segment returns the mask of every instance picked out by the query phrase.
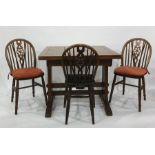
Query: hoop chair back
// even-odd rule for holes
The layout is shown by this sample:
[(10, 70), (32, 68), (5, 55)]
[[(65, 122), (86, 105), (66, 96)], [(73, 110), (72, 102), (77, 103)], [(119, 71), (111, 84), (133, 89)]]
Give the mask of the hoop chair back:
[(123, 45), (122, 54), (122, 58), (121, 65), (124, 66), (128, 66), (135, 67), (146, 68), (146, 70), (149, 64), (152, 53), (152, 48), (149, 42), (146, 40), (142, 38), (134, 38), (126, 42), (124, 46)]
[(73, 76), (79, 78), (75, 80), (79, 81), (78, 82), (84, 78), (82, 77), (90, 77), (90, 75), (93, 79), (95, 77), (98, 66), (98, 64), (97, 59), (98, 55), (95, 49), (88, 45), (82, 44), (76, 44), (69, 47), (64, 51), (62, 56), (63, 58), (63, 69), (65, 77), (66, 78), (70, 77), (68, 76)]
[(11, 41), (6, 45), (5, 52), (5, 54), (8, 65), (10, 69), (10, 71), (11, 71), (15, 69), (23, 68), (27, 68), (36, 67), (36, 55), (34, 47), (30, 42), (24, 39), (15, 39)]

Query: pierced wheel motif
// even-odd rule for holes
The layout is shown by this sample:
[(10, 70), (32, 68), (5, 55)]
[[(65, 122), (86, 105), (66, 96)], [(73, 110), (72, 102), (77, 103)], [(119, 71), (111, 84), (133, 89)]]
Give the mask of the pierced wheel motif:
[(19, 60), (20, 63), (23, 68), (24, 62), (25, 53), (23, 48), (22, 43), (21, 41), (16, 41), (17, 47), (17, 53)]
[(136, 42), (136, 45), (134, 46), (133, 53), (132, 52), (134, 64), (136, 67), (137, 62), (138, 62), (141, 51), (141, 43), (138, 39)]

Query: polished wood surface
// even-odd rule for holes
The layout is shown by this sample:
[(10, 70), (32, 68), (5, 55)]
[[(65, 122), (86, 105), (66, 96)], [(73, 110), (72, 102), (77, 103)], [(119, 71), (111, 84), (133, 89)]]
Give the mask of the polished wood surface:
[[(53, 76), (52, 67), (55, 66), (62, 66), (62, 54), (67, 47), (68, 46), (48, 46), (42, 51), (38, 58), (40, 59), (38, 60), (45, 60), (47, 64), (48, 84), (47, 83), (48, 93), (48, 101), (46, 110), (45, 117), (51, 117), (54, 98), (54, 97), (58, 95), (65, 95), (65, 90), (53, 90), (53, 88), (65, 88), (65, 84), (63, 83), (53, 83), (52, 74)], [(96, 87), (100, 88), (99, 90), (95, 90), (94, 93), (95, 95), (99, 95), (101, 98), (102, 103), (104, 106), (105, 111), (107, 115), (108, 116), (112, 116), (112, 111), (108, 101), (108, 92), (109, 94), (108, 88), (109, 84), (108, 83), (108, 67), (112, 65), (112, 60), (115, 59), (121, 59), (121, 54), (120, 54), (109, 48), (105, 46), (93, 46), (93, 47), (98, 53), (99, 65), (102, 66), (102, 73), (101, 82), (95, 82), (94, 87)], [(75, 89), (74, 94), (79, 95), (83, 94), (87, 94), (89, 93), (85, 90), (80, 90), (82, 91), (76, 90)]]
[[(67, 46), (66, 46), (49, 46), (45, 48), (39, 56), (39, 60), (62, 60), (62, 54), (66, 47), (67, 49)], [(121, 55), (113, 50), (105, 46), (93, 46), (93, 47), (98, 53), (100, 59), (120, 59), (121, 57)]]

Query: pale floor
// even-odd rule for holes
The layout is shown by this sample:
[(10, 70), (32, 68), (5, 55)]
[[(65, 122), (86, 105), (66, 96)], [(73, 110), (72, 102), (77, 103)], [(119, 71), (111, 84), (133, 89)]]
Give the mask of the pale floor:
[(154, 78), (152, 77), (147, 79), (146, 83), (147, 85), (147, 101), (142, 100), (142, 112), (139, 114), (138, 110), (137, 89), (130, 87), (126, 87), (126, 94), (122, 97), (122, 91), (121, 86), (117, 87), (114, 92), (112, 101), (111, 106), (113, 112), (113, 116), (106, 116), (103, 106), (98, 96), (96, 96), (95, 119), (95, 125), (92, 125), (88, 99), (72, 99), (70, 112), (69, 121), (67, 126), (64, 124), (65, 118), (65, 110), (63, 107), (63, 97), (57, 97), (54, 101), (53, 113), (51, 118), (45, 118), (45, 107), (43, 94), (42, 90), (39, 86), (36, 91), (36, 96), (37, 97), (33, 98), (31, 92), (31, 88), (22, 90), (20, 91), (19, 108), (17, 117), (14, 114), (14, 103), (10, 103), (10, 94), (11, 96), (10, 90), (5, 90), (4, 88), (0, 90), (0, 127), (10, 127), (8, 128), (17, 127), (50, 128), (60, 127), (62, 128), (66, 127), (90, 128), (94, 127), (99, 128), (106, 128), (111, 127), (109, 128), (124, 127), (145, 127), (143, 128), (151, 127), (155, 127), (155, 93)]

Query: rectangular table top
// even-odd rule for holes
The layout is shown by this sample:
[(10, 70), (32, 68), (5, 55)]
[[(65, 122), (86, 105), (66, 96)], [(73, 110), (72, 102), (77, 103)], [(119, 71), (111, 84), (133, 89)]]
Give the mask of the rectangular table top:
[[(38, 58), (40, 59), (38, 60), (61, 60), (63, 51), (66, 50), (64, 49), (68, 47), (66, 46), (49, 46), (45, 48), (41, 53)], [(119, 59), (121, 58), (121, 54), (120, 54), (109, 48), (105, 46), (93, 46), (94, 49), (98, 52), (99, 56), (99, 58), (104, 59)]]

